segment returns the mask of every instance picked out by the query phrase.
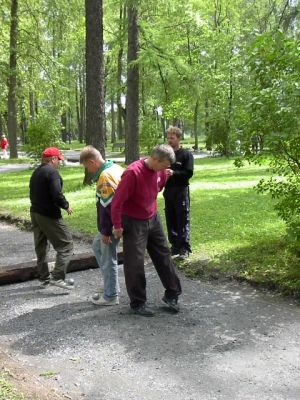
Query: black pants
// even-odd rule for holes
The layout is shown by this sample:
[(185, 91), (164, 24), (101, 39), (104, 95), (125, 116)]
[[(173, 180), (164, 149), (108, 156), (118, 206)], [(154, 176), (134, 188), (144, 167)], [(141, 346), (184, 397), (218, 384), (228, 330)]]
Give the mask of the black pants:
[(165, 289), (165, 296), (170, 299), (177, 298), (181, 293), (181, 285), (178, 277), (175, 271), (169, 250), (159, 217), (160, 216), (156, 215), (148, 220), (139, 220), (126, 216), (121, 217), (124, 230), (123, 235), (124, 269), (125, 279), (127, 291), (130, 299), (130, 307), (135, 308), (146, 303), (146, 282), (144, 264), (145, 250), (147, 249), (156, 270)]
[(173, 249), (178, 251), (183, 250), (191, 251), (189, 240), (190, 240), (190, 204), (189, 187), (171, 187), (169, 188), (165, 188), (163, 195), (165, 200), (165, 214), (168, 233), (168, 239)]

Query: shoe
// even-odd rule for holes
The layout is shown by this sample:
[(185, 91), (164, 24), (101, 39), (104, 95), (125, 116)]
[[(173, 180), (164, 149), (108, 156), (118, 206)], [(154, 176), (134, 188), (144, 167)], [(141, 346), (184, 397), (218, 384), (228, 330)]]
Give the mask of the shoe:
[(40, 283), (42, 287), (47, 287), (49, 285), (50, 281), (50, 279), (46, 279), (44, 280), (40, 280)]
[(72, 284), (72, 281), (71, 281), (59, 279), (60, 280), (50, 279), (50, 285), (56, 286), (67, 290), (73, 290), (74, 288), (74, 280)]
[(174, 257), (175, 257), (179, 255), (179, 250), (172, 246), (171, 249), (171, 256)]
[(100, 298), (96, 299), (94, 299), (95, 294), (94, 296), (93, 294), (91, 301), (94, 305), (101, 306), (112, 306), (117, 305), (119, 304), (119, 300), (118, 296), (115, 297), (109, 300), (106, 300), (102, 295)]
[(154, 316), (154, 312), (149, 308), (145, 305), (143, 305), (133, 308), (131, 308), (131, 311), (133, 314), (148, 317), (152, 317)]
[(171, 310), (177, 313), (179, 312), (179, 308), (178, 301), (176, 298), (168, 299), (165, 295), (162, 299), (163, 302), (168, 305)]
[(181, 249), (183, 250), (180, 250), (178, 258), (180, 259), (178, 260), (184, 260), (188, 258), (189, 256), (189, 251), (185, 249)]

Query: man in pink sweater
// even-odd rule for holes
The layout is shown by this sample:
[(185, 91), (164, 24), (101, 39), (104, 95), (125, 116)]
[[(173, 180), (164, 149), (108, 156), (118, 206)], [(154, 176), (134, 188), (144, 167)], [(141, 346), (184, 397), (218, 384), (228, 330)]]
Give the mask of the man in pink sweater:
[(142, 316), (154, 316), (153, 311), (146, 306), (146, 281), (144, 267), (144, 258), (146, 248), (150, 256), (161, 281), (165, 289), (165, 293), (162, 299), (174, 312), (179, 312), (178, 297), (181, 293), (181, 287), (179, 279), (175, 271), (170, 252), (157, 211), (157, 196), (166, 183), (168, 176), (166, 169), (175, 161), (175, 155), (171, 146), (163, 144), (154, 147), (150, 157), (136, 161), (129, 165), (123, 175), (113, 198), (111, 212), (114, 236), (119, 239), (123, 234), (124, 270), (126, 286), (130, 301), (130, 306), (133, 313)]

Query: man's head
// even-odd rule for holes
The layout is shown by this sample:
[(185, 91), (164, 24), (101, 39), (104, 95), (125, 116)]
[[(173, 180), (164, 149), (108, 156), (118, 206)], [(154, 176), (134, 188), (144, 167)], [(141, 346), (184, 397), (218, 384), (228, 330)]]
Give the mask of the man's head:
[(163, 170), (169, 168), (175, 161), (175, 155), (174, 151), (171, 146), (164, 144), (160, 144), (162, 145), (158, 145), (153, 148), (150, 156), (147, 160), (147, 163), (150, 169), (157, 171)]
[(59, 164), (60, 161), (64, 159), (63, 156), (58, 148), (54, 147), (49, 147), (44, 150), (42, 154), (42, 163), (50, 164), (55, 168), (57, 168)]
[(170, 126), (167, 130), (166, 132), (167, 136), (167, 141), (168, 143), (175, 151), (179, 149), (182, 136), (182, 132), (178, 127)]
[(104, 161), (100, 153), (97, 149), (90, 145), (83, 148), (80, 154), (80, 163), (86, 168), (89, 173), (94, 174), (99, 170), (104, 163)]

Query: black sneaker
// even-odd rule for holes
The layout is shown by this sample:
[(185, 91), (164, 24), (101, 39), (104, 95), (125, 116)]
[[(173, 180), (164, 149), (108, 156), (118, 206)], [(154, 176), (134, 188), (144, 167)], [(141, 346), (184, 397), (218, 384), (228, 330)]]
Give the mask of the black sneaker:
[(171, 256), (174, 257), (178, 256), (179, 254), (179, 249), (176, 249), (176, 248), (172, 246), (171, 249)]
[(186, 260), (189, 256), (189, 251), (185, 249), (181, 249), (179, 253), (179, 257), (178, 255), (179, 260)]
[(176, 313), (180, 312), (179, 311), (179, 309), (178, 300), (176, 298), (168, 299), (165, 295), (162, 299), (163, 302), (168, 305), (170, 309)]
[(154, 316), (154, 312), (149, 308), (145, 305), (142, 305), (135, 308), (131, 308), (131, 312), (134, 314), (147, 317), (152, 317)]

